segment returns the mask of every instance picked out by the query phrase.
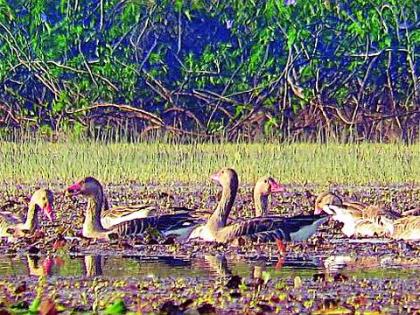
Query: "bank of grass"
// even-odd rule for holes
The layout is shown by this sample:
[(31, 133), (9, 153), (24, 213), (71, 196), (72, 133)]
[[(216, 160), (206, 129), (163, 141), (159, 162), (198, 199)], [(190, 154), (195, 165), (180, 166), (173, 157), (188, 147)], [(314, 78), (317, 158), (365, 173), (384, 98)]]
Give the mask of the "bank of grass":
[(407, 145), (399, 144), (313, 144), (305, 143), (283, 144), (199, 144), (137, 143), (118, 143), (108, 144), (90, 141), (76, 141), (53, 143), (39, 140), (26, 142), (0, 142), (0, 182), (35, 183), (42, 181), (58, 181), (66, 183), (88, 175), (94, 176), (107, 183), (120, 183), (128, 181), (164, 183), (177, 181), (184, 182), (205, 182), (210, 174), (225, 166), (234, 167), (238, 172), (242, 182), (253, 183), (260, 175), (269, 174), (286, 183), (313, 183), (323, 185), (330, 183), (351, 184), (420, 182), (420, 144)]

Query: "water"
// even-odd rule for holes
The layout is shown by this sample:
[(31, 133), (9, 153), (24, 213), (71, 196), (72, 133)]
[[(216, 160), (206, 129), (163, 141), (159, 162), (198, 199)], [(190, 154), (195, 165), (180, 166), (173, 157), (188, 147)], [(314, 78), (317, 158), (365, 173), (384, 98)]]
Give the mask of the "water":
[(273, 278), (288, 278), (292, 276), (299, 276), (303, 278), (310, 278), (321, 273), (336, 273), (341, 272), (354, 277), (367, 278), (403, 278), (418, 277), (420, 260), (411, 260), (409, 266), (405, 263), (401, 267), (401, 260), (397, 263), (384, 258), (340, 256), (319, 257), (310, 260), (299, 258), (286, 258), (283, 262), (262, 259), (257, 261), (241, 260), (233, 260), (229, 261), (222, 255), (205, 255), (201, 258), (189, 258), (166, 256), (147, 257), (141, 256), (74, 255), (47, 257), (41, 257), (33, 255), (5, 256), (0, 257), (0, 278), (17, 278), (46, 276), (53, 279), (62, 278), (69, 278), (100, 277), (116, 279), (136, 278), (140, 279), (149, 278), (188, 278), (186, 277), (209, 279), (238, 275), (242, 277), (252, 276), (259, 269), (270, 273)]

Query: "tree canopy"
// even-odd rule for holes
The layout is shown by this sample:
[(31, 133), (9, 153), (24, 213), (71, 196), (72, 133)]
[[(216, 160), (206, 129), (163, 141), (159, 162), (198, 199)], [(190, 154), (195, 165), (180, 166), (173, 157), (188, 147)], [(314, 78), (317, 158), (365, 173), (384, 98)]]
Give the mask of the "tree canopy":
[(0, 0), (0, 125), (9, 128), (26, 126), (57, 131), (70, 129), (83, 130), (107, 127), (129, 128), (139, 133), (157, 129), (204, 136), (221, 134), (232, 140), (240, 136), (276, 135), (284, 138), (347, 134), (375, 140), (399, 137), (406, 139), (418, 137), (420, 115), (419, 56), (420, 30), (419, 7), (415, 0), (349, 0), (345, 1), (323, 0), (282, 1), (278, 0), (171, 0), (101, 0), (97, 1), (77, 0), (48, 1), (44, 0)]

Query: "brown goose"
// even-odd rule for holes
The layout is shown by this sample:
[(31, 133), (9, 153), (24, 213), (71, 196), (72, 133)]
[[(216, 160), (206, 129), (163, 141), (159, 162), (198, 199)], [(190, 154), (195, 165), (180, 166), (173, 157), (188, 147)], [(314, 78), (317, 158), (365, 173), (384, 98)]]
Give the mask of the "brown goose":
[(216, 209), (213, 214), (206, 223), (198, 226), (192, 232), (189, 239), (200, 239), (206, 241), (225, 243), (230, 242), (241, 237), (250, 239), (254, 241), (265, 242), (277, 240), (283, 240), (294, 241), (305, 240), (315, 232), (318, 226), (327, 220), (328, 216), (323, 215), (309, 216), (298, 216), (290, 218), (274, 217), (262, 217), (249, 219), (226, 225), (226, 221), (232, 208), (236, 195), (238, 187), (238, 177), (235, 171), (230, 168), (225, 168), (215, 174), (211, 178), (222, 185), (222, 197)]
[(385, 230), (384, 225), (380, 222), (380, 218), (385, 215), (394, 218), (400, 215), (391, 211), (386, 211), (375, 205), (366, 205), (366, 204), (354, 201), (344, 201), (334, 193), (328, 192), (320, 195), (318, 197), (315, 204), (315, 213), (325, 212), (332, 215), (332, 219), (343, 223), (342, 231), (347, 237), (356, 236), (366, 237), (381, 236), (385, 234)]
[(172, 233), (176, 234), (179, 229), (186, 228), (193, 224), (193, 220), (189, 214), (185, 212), (134, 219), (125, 221), (105, 228), (101, 221), (101, 214), (103, 209), (104, 195), (102, 186), (99, 181), (92, 177), (88, 177), (68, 187), (65, 194), (74, 195), (82, 195), (88, 198), (88, 203), (85, 212), (85, 218), (82, 231), (83, 236), (88, 238), (103, 239), (109, 239), (110, 235), (121, 237), (139, 236), (143, 234), (148, 230), (152, 228), (157, 230), (164, 235), (168, 235)]
[[(143, 218), (156, 214), (157, 211), (157, 207), (150, 205), (141, 205), (143, 204), (131, 205), (120, 206), (109, 208), (108, 200), (104, 193), (102, 193), (103, 197), (102, 206), (103, 204), (103, 209), (101, 213), (101, 221), (103, 228), (107, 229), (122, 222), (127, 221), (134, 219)], [(85, 178), (85, 179), (74, 184), (74, 188), (78, 188), (78, 184), (84, 181), (89, 178)]]
[(15, 237), (19, 237), (23, 236), (27, 233), (31, 233), (35, 231), (39, 226), (39, 222), (38, 213), (41, 208), (44, 213), (49, 219), (51, 221), (53, 221), (53, 211), (52, 207), (53, 201), (53, 194), (50, 190), (44, 189), (38, 189), (32, 196), (30, 201), (28, 205), (28, 209), (27, 213), (26, 220), (24, 221), (8, 212), (0, 212), (0, 237), (7, 237), (11, 239)]

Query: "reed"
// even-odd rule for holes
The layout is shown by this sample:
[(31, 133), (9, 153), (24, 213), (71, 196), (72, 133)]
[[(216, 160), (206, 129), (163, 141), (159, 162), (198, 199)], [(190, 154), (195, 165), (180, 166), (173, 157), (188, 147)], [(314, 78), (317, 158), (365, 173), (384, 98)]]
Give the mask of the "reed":
[(203, 182), (208, 180), (208, 175), (225, 166), (233, 167), (238, 170), (242, 182), (253, 183), (260, 175), (269, 174), (286, 183), (311, 183), (325, 185), (329, 183), (351, 184), (420, 182), (420, 144), (405, 145), (401, 144), (341, 144), (335, 143), (319, 144), (309, 143), (269, 144), (259, 143), (250, 144), (244, 143), (200, 143), (180, 144), (172, 142), (129, 142), (107, 143), (99, 141), (75, 140), (55, 143), (39, 140), (19, 142), (0, 141), (0, 182), (32, 183), (57, 181), (67, 183), (88, 175), (94, 176), (106, 183), (120, 183), (130, 181), (154, 183), (183, 182)]

